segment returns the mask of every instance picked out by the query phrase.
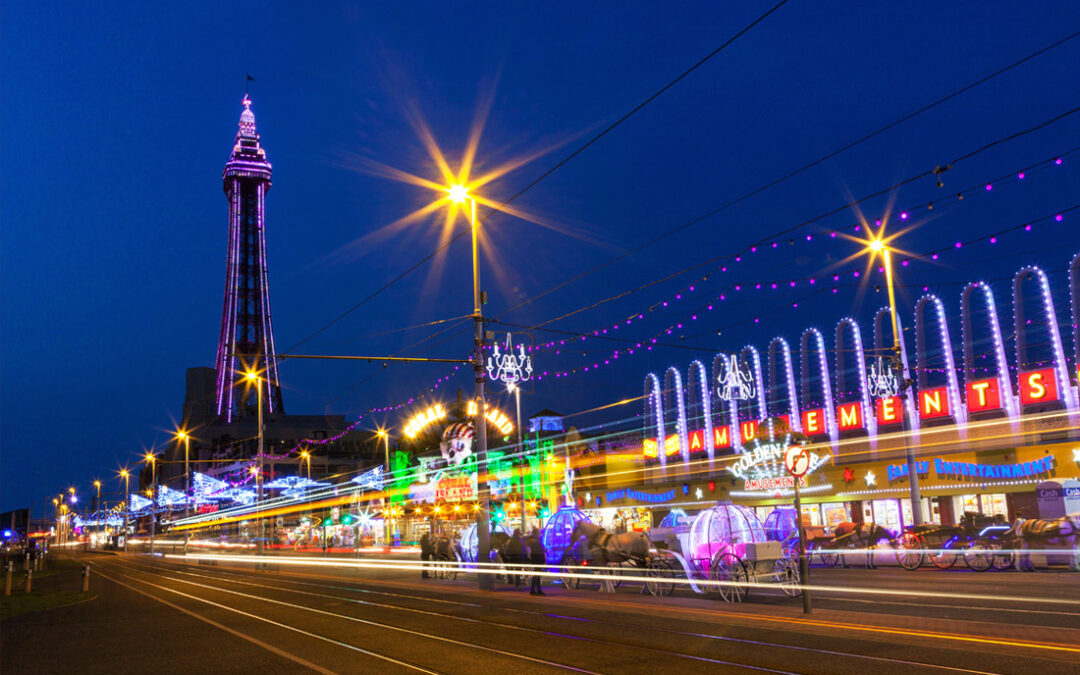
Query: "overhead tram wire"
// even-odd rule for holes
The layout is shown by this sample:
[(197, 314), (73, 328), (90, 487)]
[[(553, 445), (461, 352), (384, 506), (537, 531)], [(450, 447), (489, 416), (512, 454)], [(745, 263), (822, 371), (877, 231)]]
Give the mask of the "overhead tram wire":
[[(864, 202), (884, 195), (921, 179), (940, 174), (943, 166), (938, 165), (933, 169), (929, 169), (893, 184), (888, 187), (863, 196), (809, 219), (767, 235), (733, 253), (721, 255), (693, 265), (673, 274), (640, 286), (644, 288), (662, 282), (711, 263), (723, 260), (730, 262), (738, 256), (743, 255), (755, 247), (759, 247), (828, 217), (847, 210)], [(1043, 129), (1061, 120), (1080, 112), (1080, 105), (1040, 123), (991, 142), (955, 158), (944, 167), (946, 171), (960, 162), (969, 159), (997, 146)], [(502, 312), (500, 318), (549, 294), (577, 281), (662, 239), (672, 233), (700, 221), (699, 217), (629, 252), (544, 291)], [(598, 301), (540, 325), (560, 320), (626, 295), (627, 291)]]
[(962, 87), (932, 102), (793, 170), (786, 174), (721, 205), (640, 245), (573, 278), (560, 283), (540, 295), (512, 307), (507, 312), (513, 311), (562, 288), (578, 281), (660, 242), (669, 237), (704, 221), (736, 205), (809, 170), (893, 128), (941, 105), (1055, 48), (1080, 36), (1080, 29), (1016, 61)]
[[(708, 54), (651, 95), (617, 120), (593, 136), (534, 180), (479, 218), (481, 223), (520, 197), (630, 118), (646, 106), (721, 52), (783, 6), (788, 0), (781, 1), (762, 14)], [(469, 233), (469, 228), (462, 231), (340, 315), (285, 351), (292, 351), (304, 344), (335, 324), (432, 259), (459, 239)]]

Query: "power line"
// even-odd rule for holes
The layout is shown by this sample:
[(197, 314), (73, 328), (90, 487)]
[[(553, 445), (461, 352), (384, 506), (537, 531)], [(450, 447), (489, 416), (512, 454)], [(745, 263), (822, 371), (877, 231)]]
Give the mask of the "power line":
[[(911, 183), (933, 175), (939, 175), (952, 168), (959, 162), (973, 157), (1003, 143), (1019, 138), (1047, 127), (1080, 111), (1078, 106), (1033, 126), (995, 140), (956, 158), (944, 165), (938, 165), (885, 188), (848, 202), (814, 217), (765, 236), (735, 252), (715, 257), (653, 282), (644, 284), (636, 291), (718, 260), (731, 260), (753, 248), (764, 244), (869, 200), (885, 195)], [(521, 302), (502, 313), (504, 316), (545, 296), (592, 274), (702, 220), (708, 216), (701, 216), (621, 255)], [(568, 317), (627, 294), (623, 292), (552, 320), (556, 321)]]
[[(498, 212), (541, 182), (638, 112), (744, 35), (789, 1), (781, 0), (715, 49), (662, 87), (617, 120), (595, 135), (538, 177), (480, 218), (481, 222)], [(416, 263), (369, 295), (345, 312), (291, 347), (286, 351), (292, 351), (332, 326), (418, 268), (425, 264), (470, 231), (466, 229), (453, 237)]]
[(512, 307), (506, 312), (511, 312), (536, 300), (595, 273), (617, 262), (633, 255), (665, 239), (702, 222), (736, 205), (786, 181), (840, 154), (875, 137), (1015, 68), (1044, 53), (1080, 36), (1080, 31), (1076, 31), (1065, 37), (981, 78), (964, 86), (959, 89), (846, 144), (771, 181), (684, 223), (624, 253), (573, 278), (560, 283), (537, 296)]

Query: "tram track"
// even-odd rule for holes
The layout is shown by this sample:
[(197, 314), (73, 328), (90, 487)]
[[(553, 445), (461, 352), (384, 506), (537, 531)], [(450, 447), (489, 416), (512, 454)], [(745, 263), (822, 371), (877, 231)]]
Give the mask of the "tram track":
[(564, 638), (627, 649), (642, 650), (676, 659), (687, 659), (722, 666), (779, 672), (785, 671), (679, 652), (618, 640), (567, 634), (504, 622), (405, 606), (391, 602), (382, 602), (289, 588), (284, 584), (356, 594), (374, 595), (401, 600), (483, 611), (502, 611), (545, 621), (570, 622), (575, 626), (590, 625), (597, 627), (624, 629), (626, 634), (635, 635), (645, 631), (677, 638), (715, 644), (720, 643), (769, 650), (782, 650), (825, 658), (859, 659), (870, 666), (966, 673), (987, 673), (982, 670), (882, 656), (763, 640), (645, 625), (562, 615), (548, 612), (454, 600), (325, 583), (282, 578), (271, 585), (250, 581), (250, 575), (229, 570), (215, 570), (214, 575), (202, 574), (181, 569), (172, 569), (172, 573), (200, 579), (238, 584), (267, 591), (284, 592), (338, 602), (343, 601), (378, 609), (410, 613), (542, 635), (556, 635)]
[[(432, 640), (456, 647), (516, 660), (521, 660), (556, 670), (577, 672), (589, 675), (602, 675), (597, 672), (567, 664), (515, 653), (448, 637), (329, 611), (300, 604), (284, 602), (267, 597), (243, 593), (222, 587), (196, 583), (174, 578), (146, 566), (133, 564), (127, 561), (109, 566), (106, 572), (98, 572), (107, 579), (111, 573), (142, 584), (252, 618), (280, 627), (323, 640), (329, 643), (385, 661), (394, 663), (418, 672), (431, 673), (445, 673), (402, 659), (361, 647), (357, 645), (313, 633), (282, 622), (274, 621), (256, 613), (247, 612), (223, 603), (219, 603), (197, 595), (182, 592), (164, 585), (152, 583), (138, 576), (117, 571), (113, 567), (131, 567), (139, 574), (177, 583), (185, 584), (206, 590), (254, 601), (267, 603), (292, 610), (301, 610), (317, 614), (331, 619), (359, 623), (374, 629), (387, 630), (417, 638)], [(99, 563), (90, 563), (98, 568), (105, 567)]]
[[(577, 642), (596, 644), (641, 651), (671, 659), (681, 659), (727, 669), (736, 669), (785, 675), (799, 675), (793, 671), (673, 651), (649, 646), (637, 645), (605, 639), (555, 632), (506, 623), (400, 606), (387, 603), (376, 603), (305, 591), (230, 579), (230, 583), (238, 583), (274, 591), (281, 591), (313, 596), (325, 600), (363, 605), (385, 610), (395, 610), (447, 620), (453, 620), (500, 629), (529, 633), (541, 637), (554, 637)], [(574, 672), (599, 674), (593, 671), (569, 664), (448, 638), (443, 636), (320, 609), (301, 604), (284, 602), (263, 596), (243, 593), (222, 587), (188, 581), (169, 576), (139, 565), (138, 570), (144, 574), (213, 591), (316, 613), (332, 617), (444, 642), (449, 642), (458, 646), (487, 652)], [(222, 581), (211, 576), (186, 573), (190, 575)]]

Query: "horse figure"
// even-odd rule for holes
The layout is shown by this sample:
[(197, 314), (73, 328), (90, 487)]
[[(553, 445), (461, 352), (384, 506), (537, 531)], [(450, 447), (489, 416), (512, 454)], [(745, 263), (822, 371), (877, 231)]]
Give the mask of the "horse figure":
[(1072, 514), (1054, 519), (1035, 519), (1018, 521), (1013, 528), (1020, 541), (1020, 552), (1017, 562), (1017, 569), (1021, 571), (1033, 571), (1029, 550), (1034, 546), (1040, 547), (1049, 544), (1063, 545), (1071, 549), (1073, 553), (1069, 571), (1080, 571), (1080, 514)]
[(650, 549), (650, 542), (646, 534), (639, 532), (627, 532), (619, 534), (612, 534), (596, 524), (583, 520), (577, 523), (571, 535), (571, 544), (580, 559), (587, 552), (588, 558), (605, 564), (612, 563), (632, 562), (639, 567), (646, 567)]
[[(841, 522), (834, 529), (834, 541), (843, 539), (850, 543), (851, 547), (867, 549), (866, 566), (869, 570), (877, 567), (874, 561), (874, 550), (878, 543), (883, 540), (893, 543), (895, 539), (892, 533), (884, 527), (876, 523), (863, 523)], [(846, 557), (841, 554), (841, 561), (844, 567), (847, 567)]]

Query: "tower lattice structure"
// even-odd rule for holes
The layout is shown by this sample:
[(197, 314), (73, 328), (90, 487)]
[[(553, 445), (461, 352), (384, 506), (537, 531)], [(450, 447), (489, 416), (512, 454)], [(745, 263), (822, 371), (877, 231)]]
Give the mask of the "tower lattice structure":
[(258, 388), (243, 382), (243, 373), (249, 369), (258, 371), (262, 380), (263, 411), (270, 414), (283, 413), (282, 393), (280, 389), (268, 291), (265, 227), (265, 197), (271, 183), (271, 166), (261, 145), (249, 97), (245, 95), (238, 130), (232, 152), (223, 172), (223, 187), (229, 203), (229, 237), (223, 315), (216, 360), (216, 403), (218, 416), (226, 421), (255, 414)]

